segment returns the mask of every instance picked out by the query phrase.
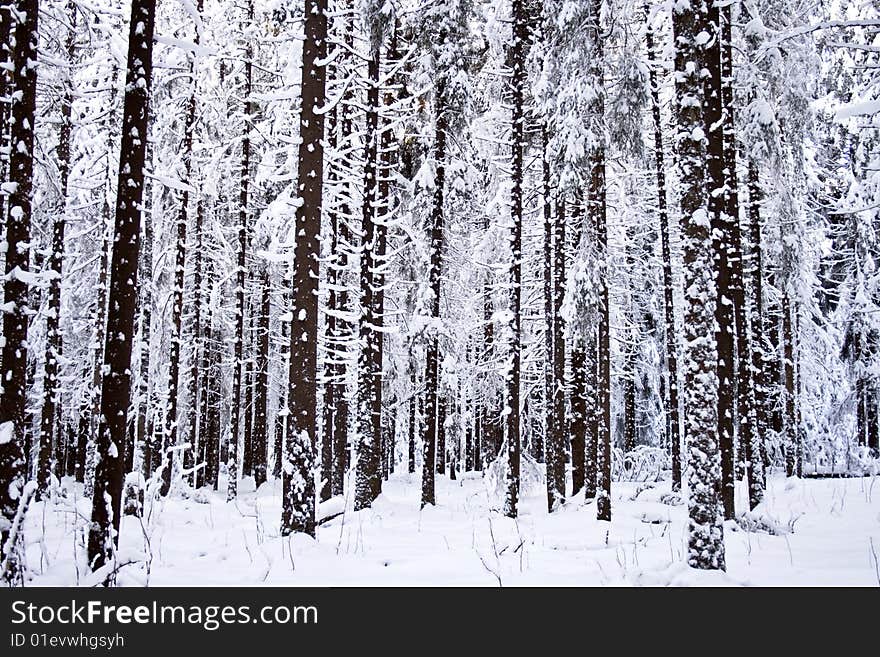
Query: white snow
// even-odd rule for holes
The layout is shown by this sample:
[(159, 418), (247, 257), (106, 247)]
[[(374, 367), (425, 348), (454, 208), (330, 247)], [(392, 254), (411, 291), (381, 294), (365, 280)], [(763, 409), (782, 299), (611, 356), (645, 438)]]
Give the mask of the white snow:
[[(437, 476), (437, 506), (419, 511), (419, 475), (394, 474), (371, 509), (355, 513), (352, 509), (353, 496), (336, 498), (319, 506), (319, 518), (346, 512), (319, 526), (317, 541), (301, 535), (283, 539), (279, 534), (281, 482), (271, 480), (255, 492), (252, 478), (240, 482), (238, 501), (227, 504), (223, 478), (218, 492), (174, 493), (164, 502), (147, 503), (143, 533), (139, 519), (126, 515), (121, 524), (121, 557), (139, 562), (121, 570), (120, 585), (488, 585), (794, 585), (875, 586), (879, 584), (877, 558), (880, 553), (880, 488), (877, 476), (851, 479), (789, 480), (780, 475), (771, 476), (766, 501), (742, 524), (748, 531), (728, 521), (725, 526), (728, 573), (695, 571), (685, 566), (687, 506), (670, 494), (668, 481), (655, 484), (615, 483), (612, 490), (613, 522), (597, 522), (594, 503), (584, 505), (580, 496), (550, 515), (540, 485), (521, 499), (520, 516), (515, 522), (499, 514), (500, 504), (477, 473), (469, 473), (457, 482)], [(84, 550), (77, 549), (76, 565), (69, 545), (81, 542), (71, 518), (78, 507), (84, 524), (80, 486), (64, 479), (69, 498), (33, 504), (28, 516), (29, 564), (35, 573), (32, 585), (73, 585), (85, 573)], [(739, 484), (738, 509), (744, 506), (745, 487)], [(45, 519), (45, 545), (39, 540)]]
[(6, 422), (0, 423), (0, 445), (8, 444), (8, 443), (12, 442), (14, 434), (14, 425), (12, 421), (8, 421)]

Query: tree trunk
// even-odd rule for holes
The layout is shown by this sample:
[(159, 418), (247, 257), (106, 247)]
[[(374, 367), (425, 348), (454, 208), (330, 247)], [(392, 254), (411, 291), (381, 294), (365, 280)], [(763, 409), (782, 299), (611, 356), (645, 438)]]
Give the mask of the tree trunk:
[[(190, 81), (190, 90), (183, 136), (182, 155), (185, 185), (181, 194), (176, 224), (176, 253), (172, 299), (172, 329), (169, 354), (168, 395), (162, 462), (162, 483), (159, 493), (164, 496), (170, 492), (174, 454), (173, 449), (178, 445), (178, 395), (180, 380), (180, 362), (181, 358), (184, 279), (186, 259), (186, 247), (189, 201), (189, 187), (192, 169), (193, 134), (195, 126), (197, 86), (195, 80), (195, 60), (193, 55), (189, 65)], [(198, 35), (194, 40), (198, 45)]]
[(526, 72), (525, 63), (528, 37), (527, 10), (523, 0), (512, 0), (512, 40), (510, 48), (512, 99), (511, 120), (512, 124), (511, 145), (511, 226), (508, 238), (510, 257), (508, 289), (508, 326), (509, 340), (505, 378), (505, 397), (503, 413), (505, 421), (505, 440), (507, 452), (506, 492), (503, 511), (507, 517), (517, 518), (520, 493), (520, 461), (521, 455), (520, 416), (521, 288), (522, 280), (521, 263), (523, 207), (523, 177), (525, 142), (524, 137)]
[[(58, 399), (57, 382), (62, 336), (60, 331), (61, 293), (62, 271), (65, 247), (64, 242), (70, 162), (71, 119), (73, 98), (73, 83), (68, 73), (64, 78), (64, 96), (62, 102), (58, 149), (60, 207), (53, 223), (52, 248), (49, 265), (51, 271), (46, 328), (46, 348), (44, 369), (39, 461), (37, 473), (38, 481), (38, 495), (45, 496), (49, 483), (51, 448), (55, 430), (56, 406)], [(65, 44), (68, 65), (72, 67), (74, 62), (76, 25), (76, 9), (72, 0), (68, 0), (66, 10), (70, 25), (68, 29)]]
[(283, 481), (282, 536), (299, 531), (315, 537), (315, 486), (313, 470), (317, 413), (317, 367), (319, 240), (323, 194), (323, 160), (324, 114), (319, 111), (326, 101), (327, 0), (305, 0), (305, 36), (302, 61), (302, 105), (300, 113), (300, 133), (302, 138), (298, 152), (298, 191), (302, 202), (296, 210), (296, 240), (292, 286), (290, 355), (288, 395), (290, 409)]
[(718, 30), (720, 13), (716, 2), (706, 2), (707, 20), (713, 36), (710, 43), (704, 47), (704, 59), (707, 73), (704, 77), (704, 129), (707, 136), (705, 181), (711, 230), (715, 280), (715, 336), (717, 355), (717, 407), (718, 438), (721, 460), (721, 498), (725, 519), (731, 519), (735, 516), (734, 435), (735, 389), (736, 381), (734, 363), (734, 313), (729, 254), (731, 243), (731, 219), (726, 216), (725, 199), (726, 180), (725, 175), (724, 146), (720, 34)]
[(206, 267), (205, 283), (207, 293), (205, 297), (206, 312), (205, 316), (199, 367), (201, 378), (199, 385), (199, 389), (201, 393), (198, 414), (198, 455), (196, 462), (195, 488), (199, 489), (211, 480), (211, 476), (216, 458), (216, 445), (210, 433), (209, 426), (209, 419), (211, 399), (210, 389), (213, 385), (213, 379), (216, 375), (212, 370), (213, 361), (212, 328), (213, 313), (211, 304), (212, 266), (210, 260)]
[(762, 466), (756, 431), (754, 378), (752, 373), (753, 353), (751, 326), (754, 320), (751, 309), (752, 304), (745, 292), (745, 271), (743, 243), (739, 217), (739, 207), (735, 114), (733, 87), (732, 22), (730, 5), (721, 7), (721, 93), (724, 116), (725, 211), (730, 228), (730, 239), (728, 260), (730, 268), (730, 289), (734, 308), (737, 354), (736, 418), (738, 443), (746, 469), (750, 510), (754, 509), (763, 499)]
[[(192, 314), (193, 338), (188, 389), (189, 406), (187, 416), (187, 435), (190, 447), (187, 453), (192, 456), (190, 468), (199, 466), (204, 460), (199, 457), (203, 453), (201, 442), (202, 435), (198, 434), (198, 423), (199, 397), (205, 397), (205, 391), (201, 384), (200, 366), (203, 362), (201, 356), (205, 349), (202, 339), (201, 304), (202, 286), (202, 255), (203, 243), (204, 203), (201, 197), (197, 201), (195, 232), (196, 247), (194, 253)], [(188, 475), (189, 485), (194, 485), (199, 478), (198, 473)]]
[[(251, 149), (250, 134), (253, 111), (251, 98), (252, 88), (252, 64), (253, 50), (251, 42), (247, 39), (244, 56), (244, 87), (242, 91), (244, 100), (244, 119), (241, 155), (239, 198), (238, 257), (236, 297), (236, 331), (234, 349), (232, 398), (229, 439), (227, 457), (228, 482), (227, 486), (227, 502), (237, 498), (237, 487), (240, 468), (238, 448), (242, 395), (242, 383), (244, 331), (246, 306), (245, 301), (245, 286), (247, 267), (246, 257), (249, 226), (249, 205), (250, 153)], [(246, 21), (249, 26), (253, 24), (254, 18), (253, 0), (248, 0), (246, 8)]]
[(754, 307), (754, 320), (751, 324), (752, 346), (752, 376), (755, 382), (754, 393), (755, 433), (757, 437), (755, 443), (755, 459), (761, 460), (761, 477), (762, 487), (766, 487), (766, 478), (769, 465), (768, 451), (766, 446), (767, 434), (769, 427), (769, 398), (764, 366), (765, 341), (764, 336), (763, 269), (760, 207), (763, 197), (756, 164), (753, 158), (749, 158), (748, 173), (750, 251), (748, 257), (750, 264), (748, 270)]
[(782, 335), (784, 358), (784, 375), (785, 389), (784, 412), (784, 437), (786, 468), (787, 477), (797, 476), (800, 469), (799, 456), (800, 449), (798, 444), (799, 434), (795, 408), (797, 394), (795, 376), (795, 337), (793, 328), (792, 315), (797, 312), (796, 305), (792, 303), (788, 289), (784, 289), (782, 299)]
[(263, 265), (260, 284), (261, 292), (261, 300), (256, 339), (257, 345), (257, 358), (255, 376), (255, 386), (253, 442), (253, 473), (257, 489), (267, 480), (268, 422), (268, 389), (270, 294), (270, 281), (268, 265)]
[(7, 540), (25, 484), (24, 461), (22, 446), (25, 427), (26, 388), (28, 353), (27, 333), (30, 310), (28, 300), (29, 249), (32, 213), (37, 66), (38, 16), (38, 0), (18, 0), (14, 5), (13, 25), (8, 35), (3, 35), (12, 55), (10, 144), (9, 179), (14, 188), (8, 196), (8, 213), (6, 217), (4, 299), (2, 360), (3, 384), (0, 398), (0, 504), (0, 557), (7, 565), (1, 576), (9, 585), (21, 580), (21, 566), (17, 557), (20, 545), (7, 545)]
[(566, 223), (565, 200), (560, 198), (557, 203), (557, 211), (554, 225), (553, 286), (553, 312), (552, 317), (553, 345), (553, 372), (551, 394), (553, 421), (552, 459), (548, 459), (547, 466), (554, 469), (554, 501), (548, 499), (551, 509), (564, 500), (566, 490), (565, 453), (565, 358), (564, 321), (562, 317), (562, 306), (565, 290), (565, 267)]
[(375, 208), (378, 159), (378, 127), (379, 99), (380, 43), (373, 41), (368, 66), (366, 124), (364, 166), (364, 188), (362, 210), (360, 269), (360, 296), (361, 310), (359, 320), (358, 394), (357, 427), (358, 443), (356, 477), (355, 506), (357, 510), (369, 507), (381, 489), (379, 443), (381, 436), (376, 434), (373, 416), (375, 391), (374, 368), (377, 337), (375, 329), (375, 302), (374, 297), (377, 241)]
[[(273, 475), (276, 479), (282, 477), (282, 468), (287, 419), (289, 415), (289, 410), (287, 396), (287, 386), (281, 386), (278, 396), (278, 411), (276, 415), (274, 442), (274, 452)], [(284, 368), (282, 372), (289, 371), (290, 321), (282, 318), (280, 322), (281, 326), (281, 344), (279, 356), (280, 363)], [(282, 307), (286, 309), (290, 308), (292, 303), (290, 292), (291, 288), (291, 267), (284, 266), (284, 274), (282, 278)]]
[[(649, 68), (649, 80), (651, 89), (654, 136), (655, 167), (657, 190), (657, 204), (660, 223), (661, 243), (661, 254), (663, 270), (665, 336), (665, 356), (667, 387), (667, 395), (665, 399), (667, 423), (667, 437), (670, 447), (672, 474), (672, 491), (681, 490), (682, 477), (681, 456), (681, 444), (678, 383), (678, 345), (675, 319), (674, 290), (675, 286), (672, 273), (672, 257), (670, 241), (670, 221), (666, 193), (666, 166), (663, 145), (663, 136), (659, 92), (660, 91), (656, 65)], [(649, 22), (646, 36), (648, 56), (652, 62), (656, 57), (652, 30)]]
[(675, 44), (677, 144), (684, 261), (685, 314), (684, 321), (687, 364), (685, 393), (685, 422), (688, 445), (689, 522), (688, 565), (701, 569), (725, 569), (722, 515), (719, 501), (720, 477), (720, 457), (718, 449), (717, 386), (717, 355), (711, 341), (705, 338), (714, 332), (714, 293), (712, 248), (712, 236), (707, 211), (703, 137), (705, 129), (702, 113), (703, 85), (701, 74), (705, 59), (700, 40), (709, 29), (703, 0), (693, 0), (676, 4), (673, 14)]
[(100, 422), (97, 445), (98, 460), (96, 465), (93, 501), (88, 544), (88, 556), (91, 569), (97, 570), (112, 560), (118, 541), (123, 478), (123, 447), (131, 396), (130, 381), (131, 352), (137, 291), (138, 255), (140, 231), (140, 214), (144, 188), (144, 175), (155, 12), (155, 0), (132, 0), (128, 60), (123, 113), (114, 235), (110, 277), (109, 304), (115, 311), (108, 314), (104, 353)]

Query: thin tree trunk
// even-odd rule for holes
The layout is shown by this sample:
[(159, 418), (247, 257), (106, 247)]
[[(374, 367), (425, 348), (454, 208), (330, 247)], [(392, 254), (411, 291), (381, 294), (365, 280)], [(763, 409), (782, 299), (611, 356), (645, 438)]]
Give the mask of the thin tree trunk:
[[(659, 92), (660, 91), (656, 65), (649, 68), (649, 77), (652, 99), (652, 114), (654, 133), (655, 168), (657, 187), (657, 199), (661, 238), (661, 254), (663, 271), (665, 336), (665, 357), (667, 384), (666, 408), (667, 424), (667, 436), (670, 446), (672, 474), (672, 491), (681, 490), (682, 477), (681, 456), (681, 444), (678, 383), (678, 349), (674, 299), (674, 282), (672, 272), (672, 257), (670, 241), (670, 221), (666, 193), (666, 166), (663, 145), (663, 136)], [(646, 36), (648, 56), (652, 63), (656, 58), (652, 29), (649, 21)]]
[(553, 492), (555, 499), (553, 503), (548, 499), (551, 508), (564, 500), (566, 489), (565, 456), (565, 358), (564, 321), (562, 315), (562, 306), (565, 289), (565, 267), (566, 223), (565, 200), (560, 198), (557, 203), (557, 209), (554, 227), (553, 286), (553, 373), (551, 395), (553, 414), (553, 433), (552, 458), (548, 459), (547, 466), (555, 470), (554, 478), (555, 488)]
[[(244, 121), (241, 154), (239, 197), (238, 256), (236, 298), (236, 331), (234, 349), (232, 398), (229, 439), (227, 455), (228, 482), (227, 487), (227, 502), (237, 498), (237, 488), (240, 469), (238, 446), (241, 415), (244, 330), (246, 306), (245, 301), (245, 287), (247, 264), (246, 258), (249, 224), (250, 153), (251, 149), (250, 134), (253, 111), (251, 98), (252, 88), (252, 67), (253, 49), (250, 41), (246, 40), (244, 59)], [(254, 21), (253, 0), (248, 0), (245, 21), (249, 27)]]
[(769, 465), (768, 451), (766, 447), (767, 432), (770, 426), (768, 413), (769, 401), (764, 365), (765, 340), (764, 335), (763, 270), (760, 204), (763, 199), (756, 163), (753, 158), (749, 158), (748, 173), (750, 252), (748, 256), (750, 264), (748, 268), (754, 306), (754, 320), (751, 324), (752, 346), (752, 377), (755, 382), (754, 393), (755, 433), (757, 437), (755, 448), (755, 458), (761, 460), (761, 479), (763, 487), (766, 487), (766, 478)]
[(212, 437), (209, 430), (209, 419), (211, 399), (210, 391), (214, 374), (212, 370), (213, 360), (212, 332), (213, 312), (210, 293), (212, 282), (213, 269), (210, 261), (206, 264), (205, 281), (207, 294), (204, 300), (207, 307), (205, 315), (199, 366), (201, 377), (199, 388), (201, 393), (198, 416), (198, 455), (196, 462), (195, 488), (199, 489), (210, 480), (216, 458), (216, 443), (212, 443)]
[[(64, 254), (64, 243), (70, 163), (71, 118), (73, 99), (71, 71), (64, 73), (64, 96), (62, 101), (61, 124), (59, 131), (58, 157), (60, 201), (57, 215), (53, 223), (52, 250), (49, 266), (51, 273), (46, 324), (46, 348), (44, 370), (38, 472), (38, 495), (46, 495), (49, 483), (51, 446), (55, 430), (58, 367), (61, 354), (60, 314), (61, 310), (61, 285)], [(72, 68), (74, 61), (76, 18), (76, 8), (72, 0), (68, 0), (66, 7), (67, 18), (70, 22), (65, 43), (67, 66)]]
[(139, 402), (136, 435), (136, 442), (142, 446), (143, 454), (142, 468), (145, 479), (149, 479), (153, 473), (153, 455), (160, 447), (153, 442), (154, 434), (151, 418), (153, 413), (150, 402), (152, 392), (150, 384), (151, 330), (153, 278), (152, 247), (153, 239), (152, 223), (147, 212), (142, 215), (141, 227), (143, 243), (139, 258), (139, 292), (140, 314), (139, 318), (140, 340), (139, 386), (138, 397)]
[(782, 313), (782, 335), (784, 359), (784, 381), (785, 385), (784, 416), (784, 437), (786, 468), (787, 477), (797, 476), (800, 467), (799, 460), (798, 429), (796, 419), (796, 397), (794, 332), (792, 319), (792, 315), (797, 312), (787, 288), (783, 290), (781, 309)]
[[(282, 468), (287, 419), (289, 412), (287, 393), (287, 386), (281, 386), (278, 397), (278, 411), (276, 417), (274, 443), (274, 452), (273, 475), (276, 479), (282, 477)], [(289, 372), (290, 321), (281, 319), (281, 344), (279, 356), (280, 363), (283, 367), (282, 372)], [(282, 277), (282, 288), (284, 292), (282, 298), (282, 306), (285, 310), (291, 307), (291, 268), (285, 265), (283, 269), (284, 273)]]
[[(176, 223), (176, 252), (172, 309), (172, 331), (170, 345), (168, 379), (168, 396), (164, 436), (161, 495), (165, 496), (169, 493), (171, 484), (174, 449), (178, 442), (178, 394), (180, 382), (184, 280), (186, 257), (186, 247), (189, 201), (189, 185), (192, 169), (193, 134), (195, 126), (197, 85), (195, 79), (195, 62), (193, 54), (189, 68), (191, 84), (183, 137), (182, 154), (185, 186), (181, 194)], [(198, 45), (198, 35), (194, 39)]]
[(525, 122), (526, 54), (528, 37), (527, 8), (522, 0), (512, 0), (512, 40), (510, 53), (512, 73), (512, 107), (511, 111), (512, 131), (511, 140), (512, 150), (510, 214), (511, 224), (508, 240), (510, 251), (508, 302), (508, 327), (509, 339), (505, 377), (505, 407), (503, 412), (506, 430), (505, 440), (507, 451), (506, 491), (503, 512), (508, 517), (517, 518), (520, 493), (520, 470), (521, 448), (520, 423), (520, 363), (521, 341), (520, 326), (521, 322), (523, 179), (525, 142), (524, 129)]
[(750, 510), (755, 508), (763, 499), (762, 466), (756, 433), (754, 377), (752, 372), (753, 352), (751, 325), (754, 321), (751, 309), (751, 299), (746, 297), (744, 253), (739, 217), (739, 206), (735, 114), (733, 88), (732, 21), (730, 4), (721, 7), (721, 90), (724, 119), (725, 210), (730, 228), (729, 261), (730, 271), (730, 288), (734, 309), (737, 352), (737, 365), (736, 408), (738, 444), (746, 467)]
[(258, 489), (266, 481), (267, 475), (268, 427), (268, 377), (269, 355), (270, 280), (268, 266), (264, 264), (260, 279), (261, 299), (256, 338), (257, 346), (257, 359), (255, 377), (255, 383), (253, 452), (252, 456), (255, 484)]
[[(189, 406), (187, 416), (187, 435), (190, 443), (190, 447), (187, 453), (195, 457), (190, 459), (190, 467), (197, 467), (203, 460), (198, 457), (203, 452), (201, 442), (202, 435), (198, 433), (199, 423), (198, 419), (199, 397), (204, 397), (205, 393), (200, 376), (200, 367), (203, 363), (202, 355), (205, 349), (202, 339), (202, 324), (201, 317), (203, 228), (204, 218), (204, 203), (201, 197), (197, 201), (195, 232), (195, 245), (193, 269), (193, 297), (192, 301), (193, 315), (192, 319), (193, 333), (193, 339), (188, 387)], [(199, 478), (198, 473), (194, 473), (189, 476), (189, 484), (194, 485)]]
[[(321, 471), (320, 501), (329, 500), (333, 494), (334, 437), (336, 406), (336, 395), (339, 382), (335, 380), (340, 346), (337, 342), (337, 328), (339, 272), (339, 262), (341, 247), (339, 236), (340, 230), (340, 217), (334, 203), (328, 203), (327, 210), (330, 242), (326, 281), (328, 292), (327, 311), (325, 315), (325, 353), (322, 416)], [(335, 105), (329, 115), (327, 130), (328, 152), (337, 157), (338, 143), (338, 122), (339, 108)], [(337, 192), (338, 176), (333, 166), (329, 166), (327, 172), (327, 187), (335, 197)], [(328, 77), (332, 78), (336, 76), (329, 73)]]
[(368, 79), (364, 166), (364, 188), (362, 210), (360, 269), (360, 301), (359, 334), (360, 350), (358, 360), (357, 437), (358, 435), (355, 502), (355, 510), (369, 507), (381, 489), (381, 480), (379, 468), (379, 447), (380, 435), (376, 435), (373, 417), (375, 392), (374, 367), (377, 338), (375, 328), (375, 302), (374, 297), (377, 241), (375, 210), (378, 157), (378, 127), (379, 97), (380, 43), (376, 41), (370, 44), (371, 52), (368, 64)]

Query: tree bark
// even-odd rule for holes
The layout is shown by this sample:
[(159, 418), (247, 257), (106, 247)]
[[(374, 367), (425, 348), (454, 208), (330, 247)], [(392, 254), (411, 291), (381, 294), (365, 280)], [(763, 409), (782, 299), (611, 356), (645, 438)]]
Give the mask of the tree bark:
[[(71, 120), (73, 97), (73, 83), (69, 71), (63, 77), (64, 92), (61, 111), (61, 124), (59, 129), (58, 158), (60, 198), (58, 212), (53, 223), (52, 248), (49, 265), (51, 273), (46, 324), (46, 348), (44, 368), (39, 460), (38, 467), (38, 496), (45, 496), (49, 485), (52, 441), (55, 433), (56, 405), (58, 401), (57, 381), (59, 360), (61, 356), (62, 338), (60, 327), (62, 270), (64, 257), (64, 246), (70, 161)], [(72, 68), (74, 62), (75, 48), (76, 8), (72, 0), (68, 0), (66, 7), (67, 17), (70, 22), (65, 42), (67, 65)]]
[(526, 72), (525, 65), (528, 36), (527, 9), (523, 0), (512, 0), (512, 37), (510, 52), (512, 96), (511, 111), (512, 132), (511, 137), (511, 182), (510, 213), (511, 225), (508, 240), (510, 255), (508, 290), (508, 330), (509, 339), (505, 377), (505, 393), (504, 408), (506, 456), (507, 461), (506, 490), (503, 512), (508, 517), (517, 518), (520, 493), (520, 463), (521, 453), (520, 418), (520, 363), (521, 341), (520, 329), (521, 315), (523, 190), (525, 103)]
[(10, 33), (4, 36), (12, 55), (10, 133), (9, 177), (12, 187), (7, 199), (8, 211), (6, 218), (4, 300), (2, 360), (3, 384), (0, 396), (0, 431), (3, 435), (0, 446), (0, 557), (7, 566), (1, 576), (10, 585), (21, 579), (21, 565), (16, 557), (20, 545), (6, 544), (25, 484), (25, 461), (22, 446), (24, 440), (28, 351), (27, 336), (30, 311), (28, 295), (29, 253), (32, 213), (37, 68), (38, 0), (19, 0), (15, 3)]
[[(678, 379), (678, 346), (675, 316), (674, 291), (675, 287), (672, 271), (672, 257), (670, 241), (670, 221), (666, 193), (666, 166), (663, 145), (663, 135), (659, 94), (660, 90), (656, 66), (651, 66), (649, 70), (649, 78), (652, 100), (652, 116), (654, 132), (654, 145), (658, 211), (661, 237), (661, 254), (663, 271), (665, 336), (665, 356), (667, 387), (667, 395), (665, 399), (667, 424), (667, 437), (670, 447), (672, 474), (672, 491), (681, 490), (682, 477), (681, 456), (680, 410)], [(652, 62), (656, 58), (652, 28), (649, 22), (646, 34), (648, 57)]]
[(688, 565), (700, 569), (725, 569), (722, 515), (719, 501), (720, 477), (720, 458), (718, 445), (717, 390), (717, 356), (713, 344), (705, 337), (714, 334), (714, 309), (715, 293), (713, 277), (712, 238), (707, 208), (703, 142), (705, 126), (701, 109), (704, 91), (701, 71), (705, 64), (700, 34), (710, 31), (703, 0), (676, 3), (673, 14), (673, 27), (675, 42), (677, 144), (684, 261), (685, 313), (684, 320), (687, 363), (685, 394), (685, 422), (688, 445), (689, 530), (688, 545)]
[(319, 245), (324, 178), (323, 160), (324, 114), (319, 111), (326, 99), (327, 0), (305, 0), (305, 37), (302, 60), (302, 105), (300, 113), (300, 133), (302, 138), (298, 153), (298, 190), (302, 203), (298, 205), (296, 213), (296, 241), (292, 282), (291, 328), (288, 402), (289, 410), (283, 484), (282, 536), (297, 531), (316, 536), (314, 467), (315, 433), (317, 417), (317, 364)]
[(88, 544), (88, 556), (90, 568), (97, 570), (112, 560), (118, 541), (123, 478), (123, 448), (131, 395), (130, 368), (137, 286), (140, 216), (143, 193), (151, 78), (155, 0), (132, 0), (128, 59), (122, 124), (113, 254), (111, 264), (109, 302), (114, 311), (108, 314), (104, 353), (100, 422), (97, 445), (98, 460), (96, 465), (93, 501)]

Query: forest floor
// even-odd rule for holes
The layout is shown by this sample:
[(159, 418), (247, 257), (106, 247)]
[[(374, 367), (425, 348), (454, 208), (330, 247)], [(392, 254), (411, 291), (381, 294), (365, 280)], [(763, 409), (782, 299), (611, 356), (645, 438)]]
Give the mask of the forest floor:
[[(614, 483), (612, 522), (596, 521), (594, 503), (584, 504), (582, 495), (570, 500), (558, 511), (548, 515), (542, 489), (524, 494), (517, 521), (504, 517), (483, 479), (474, 472), (457, 481), (437, 476), (437, 506), (419, 511), (420, 476), (393, 474), (371, 509), (354, 513), (351, 499), (336, 498), (319, 506), (319, 517), (341, 514), (319, 525), (317, 541), (301, 535), (279, 537), (280, 483), (271, 480), (255, 492), (252, 479), (243, 481), (237, 503), (226, 503), (223, 483), (219, 492), (175, 490), (167, 499), (148, 504), (143, 520), (127, 515), (122, 521), (118, 584), (134, 586), (207, 585), (301, 585), (324, 586), (396, 585), (652, 585), (880, 585), (880, 477), (812, 480), (787, 479), (777, 474), (770, 478), (766, 500), (747, 521), (725, 523), (727, 573), (701, 573), (685, 567), (687, 510), (681, 498), (669, 499), (669, 481), (654, 484)], [(94, 585), (84, 556), (83, 535), (89, 505), (81, 496), (81, 486), (65, 478), (66, 496), (31, 506), (26, 525), (31, 585)], [(739, 508), (745, 505), (743, 487), (737, 491)]]

